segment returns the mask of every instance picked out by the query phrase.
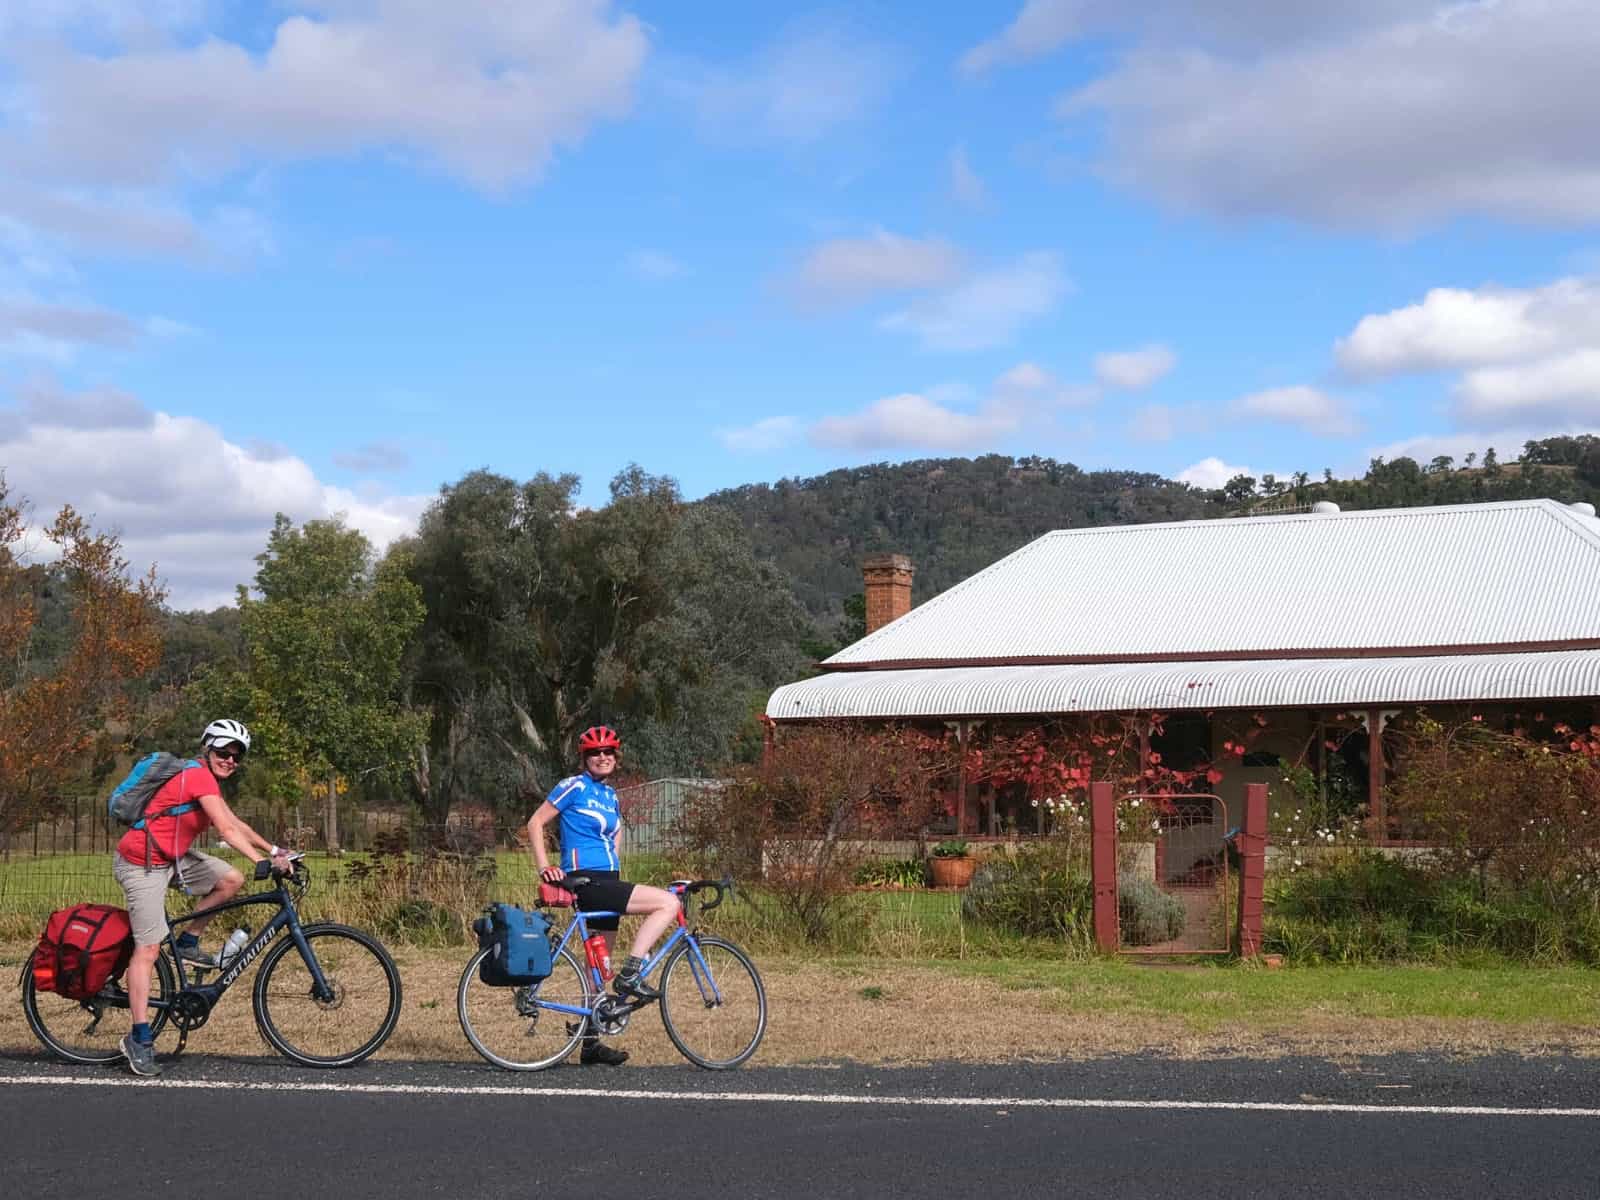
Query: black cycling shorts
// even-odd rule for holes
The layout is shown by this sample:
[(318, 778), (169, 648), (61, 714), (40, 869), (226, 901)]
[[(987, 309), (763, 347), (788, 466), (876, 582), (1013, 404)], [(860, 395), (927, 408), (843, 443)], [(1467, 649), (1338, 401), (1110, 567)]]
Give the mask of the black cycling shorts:
[[(621, 880), (618, 871), (579, 869), (570, 871), (568, 875), (586, 875), (592, 881), (580, 889), (573, 889), (576, 897), (576, 907), (585, 913), (595, 911), (625, 913), (635, 887), (634, 883)], [(620, 918), (614, 916), (585, 920), (589, 930), (614, 931), (618, 929)]]

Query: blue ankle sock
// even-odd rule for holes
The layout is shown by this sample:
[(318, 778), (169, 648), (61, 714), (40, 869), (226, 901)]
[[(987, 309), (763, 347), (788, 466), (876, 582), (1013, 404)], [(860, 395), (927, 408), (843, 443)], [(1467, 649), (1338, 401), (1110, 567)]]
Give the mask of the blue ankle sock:
[(153, 1043), (153, 1036), (150, 1025), (146, 1023), (133, 1023), (132, 1028), (132, 1036), (136, 1042), (147, 1045)]
[(180, 947), (193, 947), (198, 946), (199, 942), (198, 936), (191, 932), (186, 932), (179, 935), (177, 939), (177, 945)]

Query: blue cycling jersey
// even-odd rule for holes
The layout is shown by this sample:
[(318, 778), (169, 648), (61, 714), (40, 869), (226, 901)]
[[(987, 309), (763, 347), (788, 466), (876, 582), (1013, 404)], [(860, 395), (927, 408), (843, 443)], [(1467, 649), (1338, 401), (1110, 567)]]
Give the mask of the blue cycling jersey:
[(616, 841), (621, 822), (617, 796), (613, 788), (584, 773), (560, 781), (547, 798), (559, 813), (560, 864), (564, 870), (621, 870)]

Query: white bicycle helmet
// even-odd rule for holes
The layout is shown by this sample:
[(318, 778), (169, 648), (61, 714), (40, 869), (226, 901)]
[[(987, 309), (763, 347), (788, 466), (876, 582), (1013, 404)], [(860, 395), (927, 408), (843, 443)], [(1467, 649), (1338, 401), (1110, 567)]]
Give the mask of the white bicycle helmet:
[(232, 719), (219, 719), (209, 723), (202, 734), (202, 748), (208, 750), (215, 746), (233, 742), (237, 743), (247, 752), (251, 744), (251, 736), (247, 727), (240, 722)]

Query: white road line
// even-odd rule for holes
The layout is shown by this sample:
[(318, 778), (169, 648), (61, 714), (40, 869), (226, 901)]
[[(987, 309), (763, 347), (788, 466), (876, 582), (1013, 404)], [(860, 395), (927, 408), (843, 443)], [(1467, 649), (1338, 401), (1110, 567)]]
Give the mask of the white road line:
[(0, 1085), (135, 1088), (398, 1095), (494, 1096), (547, 1099), (566, 1097), (637, 1100), (898, 1106), (944, 1108), (1031, 1108), (1077, 1110), (1170, 1110), (1276, 1112), (1306, 1114), (1356, 1114), (1566, 1118), (1600, 1119), (1600, 1108), (1393, 1105), (1227, 1101), (1145, 1100), (1033, 1097), (931, 1097), (821, 1093), (659, 1091), (592, 1088), (539, 1088), (499, 1086), (447, 1086), (345, 1083), (262, 1082), (178, 1079), (144, 1080), (128, 1077), (99, 1079), (37, 1075), (0, 1076)]

